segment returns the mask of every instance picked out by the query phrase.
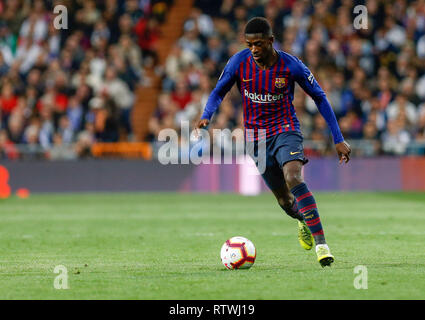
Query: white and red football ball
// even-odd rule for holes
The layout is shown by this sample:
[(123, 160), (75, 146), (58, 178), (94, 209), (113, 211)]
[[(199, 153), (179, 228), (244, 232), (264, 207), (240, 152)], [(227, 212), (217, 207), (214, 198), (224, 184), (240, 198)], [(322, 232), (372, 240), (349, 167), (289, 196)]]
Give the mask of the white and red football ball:
[(227, 269), (247, 269), (251, 267), (254, 263), (256, 258), (256, 249), (254, 245), (251, 241), (246, 238), (240, 236), (236, 236), (231, 238), (224, 243), (221, 249), (221, 260), (224, 265)]

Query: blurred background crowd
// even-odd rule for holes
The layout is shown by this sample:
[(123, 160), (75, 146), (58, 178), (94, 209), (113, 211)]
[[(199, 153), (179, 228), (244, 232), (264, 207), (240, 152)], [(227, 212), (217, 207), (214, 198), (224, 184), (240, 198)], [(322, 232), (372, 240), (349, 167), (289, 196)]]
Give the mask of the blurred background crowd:
[[(413, 1), (403, 0), (387, 1), (371, 0), (363, 1), (341, 0), (306, 1), (298, 0), (226, 0), (216, 1), (198, 0), (192, 13), (185, 23), (183, 34), (176, 44), (166, 63), (162, 94), (159, 99), (157, 112), (151, 121), (151, 139), (155, 138), (161, 128), (174, 126), (178, 129), (180, 121), (184, 119), (194, 123), (201, 113), (208, 96), (229, 57), (246, 47), (243, 32), (245, 23), (254, 16), (264, 16), (272, 23), (275, 39), (275, 47), (297, 56), (308, 66), (327, 95), (334, 110), (345, 138), (353, 145), (355, 154), (365, 156), (388, 154), (425, 154), (425, 1)], [(330, 132), (311, 98), (309, 98), (298, 85), (293, 102), (306, 140), (305, 145), (307, 154), (334, 154)], [(225, 99), (214, 118), (210, 129), (242, 128), (243, 124), (240, 95), (235, 86)], [(353, 22), (359, 12), (353, 13), (355, 5), (365, 5), (368, 12), (367, 29), (354, 29)], [(232, 139), (229, 134), (224, 139)]]
[[(154, 67), (162, 77), (162, 87), (155, 112), (149, 122), (149, 133), (145, 139), (155, 145), (160, 130), (166, 128), (180, 129), (182, 119), (189, 122), (192, 128), (202, 112), (206, 101), (228, 59), (237, 52), (245, 48), (243, 29), (246, 22), (254, 16), (265, 16), (272, 24), (275, 37), (274, 47), (299, 57), (312, 71), (331, 103), (345, 138), (353, 145), (355, 154), (360, 156), (418, 154), (425, 154), (425, 0), (361, 0), (196, 0), (192, 12), (185, 22), (182, 34), (170, 52), (164, 65), (158, 65), (156, 43), (161, 34), (158, 27), (165, 19), (171, 0), (92, 0), (58, 1), (0, 0), (0, 158), (47, 157), (51, 159), (71, 159), (90, 156), (90, 146), (96, 142), (132, 141), (131, 111), (134, 105), (134, 91), (137, 86), (150, 85), (144, 70)], [(334, 154), (330, 132), (312, 100), (297, 86), (293, 103), (303, 131), (307, 156)], [(222, 103), (209, 129), (232, 129), (243, 128), (241, 97), (235, 86)], [(66, 5), (69, 16), (69, 30), (58, 30), (53, 27), (53, 7), (58, 4)], [(352, 11), (357, 4), (366, 6), (368, 13), (367, 29), (355, 29), (353, 23), (358, 13)], [(243, 136), (224, 134), (220, 139), (227, 139), (229, 144)]]
[[(0, 5), (0, 158), (33, 158), (70, 159), (91, 156), (91, 145), (96, 142), (132, 141), (131, 113), (134, 103), (134, 89), (139, 85), (144, 85), (148, 79), (144, 78), (144, 69), (154, 64), (156, 59), (155, 46), (158, 36), (158, 25), (164, 20), (166, 11), (172, 0), (109, 0), (103, 1), (79, 0), (46, 1), (42, 0), (1, 0)], [(67, 29), (56, 29), (53, 22), (57, 16), (57, 23), (65, 23), (59, 16), (60, 10), (55, 15), (52, 8), (61, 4), (67, 8)]]

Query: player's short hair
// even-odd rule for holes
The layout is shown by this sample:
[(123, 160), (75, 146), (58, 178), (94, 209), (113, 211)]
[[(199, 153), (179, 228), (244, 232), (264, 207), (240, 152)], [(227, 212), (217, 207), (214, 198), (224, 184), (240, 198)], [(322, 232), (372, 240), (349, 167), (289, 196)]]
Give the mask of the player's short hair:
[(251, 19), (250, 19), (246, 25), (245, 28), (245, 34), (261, 34), (264, 36), (269, 37), (273, 36), (272, 28), (270, 24), (266, 18), (260, 17), (255, 17)]

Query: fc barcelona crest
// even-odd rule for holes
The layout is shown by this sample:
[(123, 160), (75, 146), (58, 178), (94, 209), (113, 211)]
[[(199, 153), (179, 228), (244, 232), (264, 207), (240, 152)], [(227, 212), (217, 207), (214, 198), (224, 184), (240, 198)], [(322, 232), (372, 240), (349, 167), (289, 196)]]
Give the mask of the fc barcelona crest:
[(276, 78), (275, 81), (275, 87), (278, 88), (283, 88), (286, 84), (286, 78)]

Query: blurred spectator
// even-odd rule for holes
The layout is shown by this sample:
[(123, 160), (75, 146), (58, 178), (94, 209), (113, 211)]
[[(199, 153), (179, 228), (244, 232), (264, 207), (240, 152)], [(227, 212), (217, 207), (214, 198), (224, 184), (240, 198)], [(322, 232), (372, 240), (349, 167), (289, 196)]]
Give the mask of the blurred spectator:
[(166, 77), (163, 82), (163, 89), (166, 91), (171, 91), (174, 85), (177, 81), (182, 71), (190, 65), (195, 65), (199, 70), (199, 60), (195, 53), (189, 50), (184, 49), (179, 45), (174, 45), (169, 54), (165, 63), (165, 69)]
[(379, 138), (378, 135), (378, 130), (375, 123), (371, 122), (368, 122), (364, 125), (363, 130), (363, 138), (369, 140), (376, 140)]
[[(7, 137), (2, 140), (18, 144), (18, 149), (27, 150), (26, 156), (33, 154), (44, 155), (51, 147), (59, 150), (57, 155), (50, 158), (73, 157), (62, 153), (67, 148), (78, 156), (90, 156), (91, 144), (97, 141), (114, 141), (131, 139), (130, 119), (134, 101), (133, 91), (138, 85), (147, 83), (144, 77), (144, 68), (156, 65), (156, 43), (160, 35), (158, 19), (163, 20), (172, 0), (107, 0), (103, 2), (95, 0), (80, 1), (8, 0), (0, 3), (0, 102), (1, 128)], [(53, 24), (53, 6), (60, 3), (67, 5), (71, 29), (57, 30)], [(95, 96), (103, 101), (101, 108), (90, 108), (89, 103)]]
[(390, 103), (386, 109), (386, 113), (389, 120), (397, 119), (401, 114), (405, 114), (408, 123), (406, 124), (413, 129), (416, 124), (417, 120), (417, 114), (416, 107), (413, 103), (409, 102), (404, 94), (398, 94), (392, 103)]
[(50, 147), (49, 154), (49, 159), (54, 160), (72, 160), (77, 158), (77, 155), (73, 148), (68, 148), (70, 147), (63, 143), (63, 137), (58, 133), (56, 133), (53, 138), (53, 145), (51, 149)]
[(184, 25), (184, 30), (190, 30), (195, 29), (199, 30), (201, 36), (205, 38), (206, 38), (210, 37), (213, 33), (214, 29), (214, 24), (212, 19), (209, 15), (203, 14), (201, 10), (197, 7), (193, 8), (191, 13)]
[[(180, 120), (192, 121), (204, 106), (211, 90), (230, 56), (245, 48), (243, 28), (248, 19), (254, 15), (264, 15), (271, 22), (275, 37), (274, 47), (298, 56), (306, 63), (328, 96), (346, 140), (364, 139), (365, 143), (355, 144), (364, 150), (353, 150), (360, 155), (372, 155), (381, 153), (381, 138), (388, 154), (393, 137), (400, 137), (401, 141), (406, 141), (406, 135), (421, 139), (424, 125), (418, 119), (417, 106), (425, 102), (425, 71), (422, 56), (423, 37), (424, 31), (421, 5), (403, 1), (390, 4), (380, 0), (370, 0), (365, 3), (368, 9), (368, 30), (356, 30), (353, 26), (353, 2), (328, 0), (319, 3), (297, 0), (292, 1), (220, 0), (217, 4), (202, 0), (196, 0), (196, 7), (185, 22), (183, 34), (169, 55), (164, 69), (163, 90), (170, 93), (180, 110), (173, 115), (178, 126)], [(331, 141), (326, 123), (322, 119), (312, 99), (296, 87), (293, 101), (305, 140), (315, 141), (310, 146), (318, 145), (319, 154), (326, 154)], [(227, 113), (229, 102), (223, 101), (212, 124), (219, 127), (227, 126), (231, 129), (240, 125), (241, 99), (234, 87), (227, 96), (232, 105), (233, 113)], [(154, 138), (157, 126), (151, 126), (150, 139)], [(157, 112), (150, 123), (159, 124)], [(203, 99), (198, 99), (201, 90)]]
[(148, 141), (155, 141), (158, 136), (159, 132), (163, 129), (178, 129), (175, 125), (175, 114), (178, 112), (179, 108), (176, 103), (172, 101), (170, 94), (166, 93), (161, 93), (158, 99), (158, 106), (154, 114), (151, 118), (149, 122), (149, 129), (150, 133), (148, 137)]
[(14, 55), (14, 51), (16, 51), (16, 40), (10, 32), (8, 28), (6, 23), (2, 21), (0, 21), (0, 52), (2, 65), (3, 64), (7, 66), (11, 65), (13, 63)]
[(90, 121), (93, 125), (94, 135), (97, 141), (104, 142), (117, 142), (119, 138), (119, 116), (118, 112), (117, 107), (112, 99), (107, 99), (96, 97), (91, 100), (89, 104), (91, 109), (91, 121)]
[(197, 55), (198, 57), (202, 57), (203, 53), (204, 53), (205, 49), (202, 42), (199, 38), (199, 30), (198, 30), (196, 25), (194, 25), (189, 28), (185, 30), (183, 36), (179, 39), (178, 43), (181, 47), (183, 50), (187, 50), (191, 51)]
[(116, 69), (112, 67), (108, 67), (105, 72), (105, 79), (103, 83), (98, 87), (97, 93), (107, 98), (110, 98), (113, 102), (119, 109), (118, 111), (119, 115), (119, 120), (129, 134), (131, 131), (130, 116), (131, 110), (133, 106), (134, 100), (134, 96), (127, 84), (124, 81), (117, 77)]
[[(327, 0), (323, 1), (197, 0), (185, 22), (181, 36), (170, 51), (163, 67), (154, 70), (163, 72), (162, 85), (163, 92), (158, 98), (158, 107), (149, 123), (149, 139), (153, 141), (161, 128), (178, 128), (180, 120), (194, 121), (200, 114), (213, 87), (230, 57), (245, 47), (243, 28), (248, 19), (258, 15), (267, 17), (272, 25), (275, 38), (274, 47), (300, 57), (312, 71), (327, 94), (341, 127), (347, 139), (374, 141), (373, 146), (386, 142), (386, 151), (396, 136), (402, 141), (425, 141), (424, 109), (425, 97), (425, 29), (422, 1), (397, 1), (369, 0), (364, 3), (368, 9), (368, 29), (356, 30), (353, 26), (353, 7), (359, 2)], [(65, 148), (68, 143), (75, 144), (75, 150), (70, 146), (76, 156), (90, 156), (91, 144), (96, 141), (116, 141), (131, 138), (131, 113), (135, 99), (133, 92), (139, 84), (149, 84), (146, 70), (156, 66), (158, 59), (158, 40), (161, 36), (159, 24), (165, 19), (170, 0), (105, 0), (68, 1), (70, 18), (74, 27), (67, 30), (56, 30), (52, 23), (52, 1), (3, 0), (0, 15), (0, 108), (4, 141), (19, 144), (39, 144), (45, 151), (52, 147)], [(313, 101), (296, 87), (294, 103), (305, 139), (314, 141), (317, 146), (328, 146), (331, 139)], [(217, 115), (218, 126), (228, 125), (230, 129), (241, 127), (241, 98), (234, 87), (222, 104)], [(318, 152), (326, 154), (326, 149), (317, 147)], [(372, 150), (380, 152), (379, 146)]]
[(25, 151), (20, 155), (24, 158), (29, 159), (40, 159), (44, 158), (44, 154), (43, 154), (39, 144), (39, 128), (37, 124), (32, 124), (27, 127), (26, 128), (24, 134), (24, 139), (26, 143)]
[(218, 65), (221, 61), (225, 60), (225, 49), (221, 41), (217, 35), (212, 35), (212, 36), (208, 38), (206, 51), (205, 54), (205, 58), (207, 58), (213, 60)]
[(18, 115), (17, 114), (10, 117), (9, 116), (7, 128), (10, 141), (14, 143), (15, 144), (19, 144), (25, 142), (23, 141), (24, 127), (24, 122), (22, 118)]
[(91, 151), (91, 147), (92, 145), (95, 141), (93, 124), (89, 123), (86, 123), (86, 125), (85, 130), (79, 132), (75, 146), (75, 151), (78, 157), (81, 158), (89, 158), (92, 156)]
[(134, 27), (134, 31), (138, 38), (138, 44), (145, 54), (147, 56), (152, 60), (148, 65), (154, 65), (158, 62), (158, 58), (156, 50), (157, 50), (157, 44), (160, 34), (159, 24), (156, 18), (150, 18), (148, 19), (144, 18), (140, 18), (136, 25)]
[[(181, 121), (188, 121), (192, 123), (198, 119), (201, 115), (204, 107), (202, 99), (202, 93), (200, 90), (196, 90), (192, 92), (191, 100), (186, 106), (183, 110), (176, 112), (175, 119), (176, 125), (180, 127)], [(194, 126), (195, 125), (190, 126), (193, 128)]]
[(411, 139), (409, 133), (404, 129), (400, 120), (398, 119), (394, 119), (389, 121), (388, 122), (386, 131), (382, 134), (382, 145), (383, 151), (387, 154), (400, 155), (404, 154)]
[(313, 130), (313, 120), (310, 114), (307, 112), (305, 104), (306, 98), (306, 94), (300, 89), (298, 89), (294, 97), (293, 103), (296, 109), (296, 111), (297, 117), (302, 124), (302, 132), (304, 136), (309, 137), (310, 137)]
[(73, 132), (77, 132), (81, 129), (83, 120), (83, 113), (84, 111), (82, 106), (81, 103), (77, 97), (78, 96), (72, 96), (68, 101), (67, 114), (70, 124), (70, 128), (71, 128)]
[(124, 3), (125, 9), (125, 13), (126, 13), (131, 17), (133, 25), (134, 24), (136, 24), (138, 20), (144, 16), (144, 12), (143, 11), (139, 6), (139, 1), (137, 0), (125, 0), (125, 5)]
[(132, 38), (127, 35), (124, 35), (119, 38), (119, 46), (117, 46), (118, 56), (125, 61), (127, 61), (131, 70), (139, 80), (142, 78), (143, 74), (142, 55), (139, 49), (132, 39)]
[(53, 141), (54, 143), (54, 137), (58, 134), (61, 138), (61, 142), (66, 145), (70, 145), (74, 140), (74, 131), (72, 127), (69, 119), (67, 115), (65, 114), (60, 117), (58, 123), (58, 128), (57, 133), (54, 134)]
[(103, 20), (99, 19), (100, 20), (97, 20), (94, 26), (94, 29), (91, 35), (91, 42), (92, 46), (96, 47), (102, 40), (104, 40), (108, 41), (110, 37), (110, 31), (106, 24), (107, 23)]
[(86, 34), (90, 34), (93, 30), (93, 28), (95, 24), (101, 17), (101, 12), (96, 8), (96, 4), (94, 0), (84, 0), (86, 1), (82, 1), (83, 7), (76, 12), (75, 21), (84, 32)]
[(184, 80), (186, 79), (181, 79), (176, 83), (176, 87), (172, 94), (172, 99), (178, 106), (180, 110), (184, 110), (187, 104), (191, 101), (192, 97), (187, 81)]
[(40, 144), (45, 150), (49, 149), (51, 146), (54, 133), (55, 129), (54, 125), (53, 112), (53, 108), (51, 104), (44, 104), (40, 111), (40, 116), (41, 126), (39, 134), (39, 138)]
[(425, 104), (421, 104), (419, 107), (418, 114), (418, 125), (417, 129), (416, 138), (419, 142), (425, 142)]
[(2, 129), (1, 131), (0, 129), (0, 159), (17, 159), (19, 156), (18, 150), (16, 148), (13, 142), (9, 140), (8, 134), (6, 130)]
[(5, 82), (2, 87), (0, 99), (0, 103), (2, 122), (2, 126), (5, 127), (12, 112), (16, 107), (18, 103), (18, 98), (14, 93), (12, 83), (8, 82)]

